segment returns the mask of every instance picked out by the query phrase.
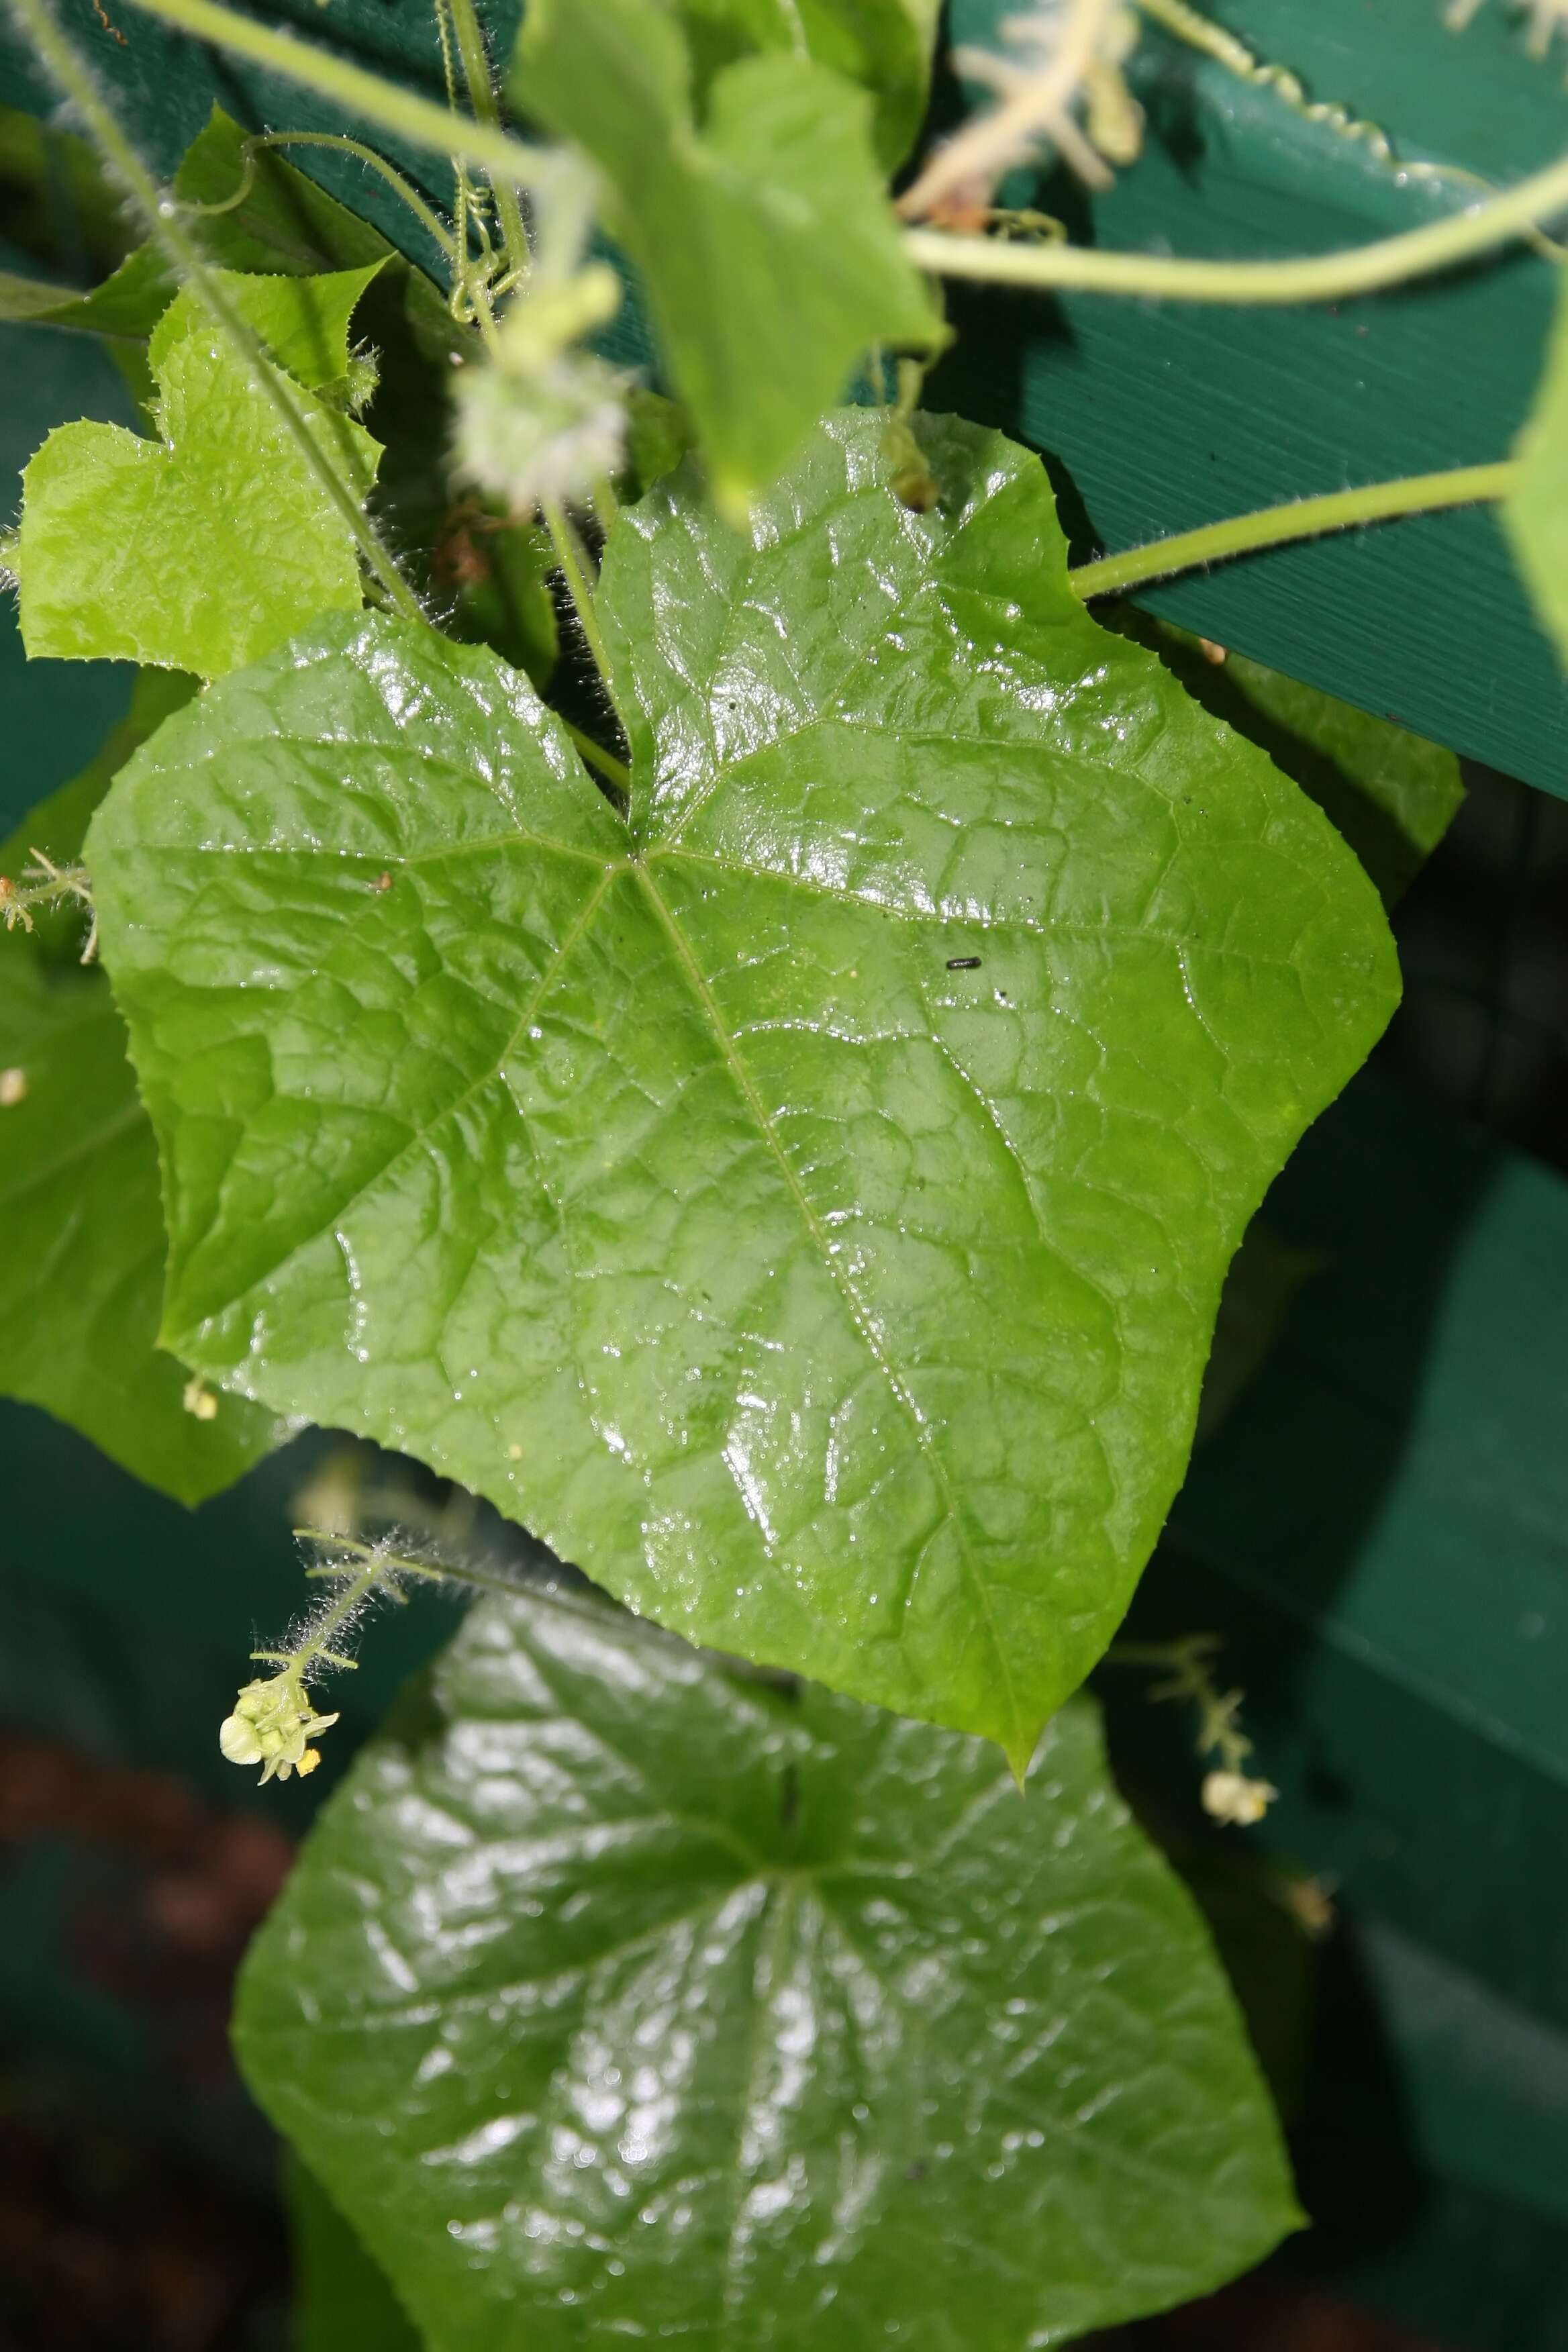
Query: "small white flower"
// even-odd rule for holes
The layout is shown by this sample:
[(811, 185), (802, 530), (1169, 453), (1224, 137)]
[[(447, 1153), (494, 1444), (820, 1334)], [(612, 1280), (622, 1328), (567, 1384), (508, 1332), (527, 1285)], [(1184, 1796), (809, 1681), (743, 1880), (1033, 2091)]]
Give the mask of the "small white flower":
[(1279, 1790), (1266, 1780), (1253, 1779), (1237, 1769), (1217, 1769), (1207, 1773), (1202, 1786), (1201, 1798), (1205, 1810), (1216, 1821), (1226, 1825), (1251, 1826), (1263, 1820), (1271, 1802), (1279, 1796)]

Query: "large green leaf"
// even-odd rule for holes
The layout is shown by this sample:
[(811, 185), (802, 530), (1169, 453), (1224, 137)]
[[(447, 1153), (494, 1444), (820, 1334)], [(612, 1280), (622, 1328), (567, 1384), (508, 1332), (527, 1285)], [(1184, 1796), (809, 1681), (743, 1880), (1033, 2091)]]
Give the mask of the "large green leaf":
[[(19, 542), (20, 625), (28, 656), (127, 658), (214, 677), (258, 657), (327, 611), (360, 608), (362, 598), (357, 545), (347, 522), (239, 353), (232, 350), (208, 317), (181, 298), (173, 333), (154, 336), (153, 370), (158, 391), (155, 441), (106, 423), (79, 421), (56, 428), (26, 468)], [(291, 384), (288, 394), (324, 456), (360, 497), (374, 478), (379, 446), (358, 425)], [(250, 282), (278, 316), (282, 278)]]
[(1531, 410), (1514, 449), (1521, 467), (1515, 486), (1502, 503), (1502, 519), (1517, 561), (1542, 624), (1555, 645), (1560, 661), (1568, 667), (1568, 272), (1563, 273), (1545, 365)]
[[(101, 973), (76, 965), (85, 920), (79, 908), (58, 916), (40, 912), (34, 935), (0, 936), (0, 1067), (22, 1073), (23, 1098), (0, 1111), (0, 1287), (6, 1300), (0, 1391), (42, 1406), (81, 1431), (132, 1474), (191, 1504), (227, 1486), (276, 1442), (275, 1416), (241, 1398), (222, 1399), (212, 1420), (198, 1420), (183, 1406), (185, 1370), (156, 1347), (166, 1248), (153, 1133), (135, 1091), (123, 1027)], [(0, 870), (15, 878), (34, 845), (63, 863), (77, 857), (89, 815), (117, 767), (187, 694), (193, 682), (152, 673), (139, 681), (131, 713), (90, 767), (45, 803), (0, 849)]]
[(1297, 1137), (1365, 1055), (1397, 997), (1394, 955), (1373, 891), (1329, 824), (1251, 746), (1207, 719), (1148, 654), (1102, 632), (1073, 596), (1044, 470), (998, 435), (931, 420), (942, 508), (915, 516), (885, 488), (880, 417), (855, 410), (832, 420), (743, 539), (702, 504), (688, 467), (628, 512), (607, 551), (604, 606), (635, 763), (629, 827), (590, 785), (557, 724), (495, 659), (381, 620), (332, 625), (182, 712), (123, 775), (90, 836), (107, 956), (163, 1153), (173, 1242), (166, 1336), (210, 1374), (276, 1405), (409, 1449), (493, 1500), (640, 1611), (721, 1646), (1002, 1742), (1016, 1763), (1109, 1640), (1183, 1474), (1222, 1276), (1250, 1213)]
[(1199, 2294), (1260, 2257), (1298, 2220), (1273, 2117), (1231, 1997), (1190, 1900), (1114, 1794), (1093, 1708), (1080, 1698), (1052, 1720), (1026, 1799), (991, 1748), (806, 1688), (784, 1695), (590, 1601), (542, 1593), (477, 1610), (419, 1701), (404, 1706), (329, 1804), (243, 1972), (237, 2028), (240, 2061), (258, 2097), (342, 2208), (437, 2352), (568, 2352), (632, 2337), (710, 2348), (1022, 2352)]
[(1201, 639), (1145, 614), (1125, 609), (1107, 617), (1110, 625), (1152, 648), (1205, 709), (1255, 742), (1321, 807), (1358, 856), (1388, 907), (1395, 904), (1447, 832), (1465, 798), (1459, 761), (1452, 751), (1231, 651), (1216, 662)]
[(736, 521), (800, 448), (819, 413), (838, 396), (873, 344), (931, 346), (941, 331), (927, 292), (903, 254), (870, 147), (868, 100), (832, 71), (798, 54), (759, 54), (725, 67), (711, 79), (700, 127), (693, 117), (692, 58), (678, 16), (658, 0), (531, 0), (518, 52), (512, 88), (519, 106), (589, 152), (614, 194), (609, 226), (639, 269), (673, 383), (691, 410), (720, 505)]
[(876, 146), (885, 169), (895, 169), (908, 152), (925, 111), (939, 11), (938, 0), (677, 0), (678, 11), (690, 43), (700, 110), (713, 75), (724, 66), (760, 51), (781, 51), (814, 58), (869, 90), (876, 103)]

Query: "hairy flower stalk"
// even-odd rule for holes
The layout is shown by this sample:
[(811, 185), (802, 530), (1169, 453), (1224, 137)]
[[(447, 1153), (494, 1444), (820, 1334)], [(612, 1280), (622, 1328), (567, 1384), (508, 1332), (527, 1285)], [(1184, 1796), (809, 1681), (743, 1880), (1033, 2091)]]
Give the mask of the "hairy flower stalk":
[(320, 1753), (310, 1742), (339, 1719), (338, 1713), (318, 1713), (307, 1689), (307, 1680), (325, 1668), (353, 1671), (356, 1662), (331, 1644), (346, 1637), (377, 1597), (400, 1601), (399, 1582), (408, 1575), (443, 1580), (443, 1572), (392, 1552), (388, 1544), (367, 1545), (317, 1530), (296, 1530), (301, 1539), (324, 1544), (342, 1555), (307, 1570), (311, 1577), (339, 1581), (338, 1596), (302, 1626), (290, 1648), (251, 1652), (252, 1661), (278, 1666), (275, 1675), (255, 1679), (240, 1688), (233, 1709), (219, 1727), (219, 1747), (226, 1760), (242, 1765), (261, 1764), (261, 1781), (310, 1774), (320, 1763)]
[(1107, 1654), (1108, 1664), (1171, 1668), (1170, 1679), (1150, 1689), (1151, 1701), (1192, 1700), (1198, 1709), (1199, 1722), (1194, 1746), (1199, 1756), (1216, 1759), (1203, 1780), (1200, 1798), (1205, 1811), (1222, 1825), (1249, 1827), (1262, 1821), (1279, 1791), (1272, 1783), (1247, 1773), (1245, 1761), (1253, 1752), (1253, 1742), (1240, 1730), (1237, 1717), (1245, 1693), (1238, 1688), (1222, 1694), (1215, 1686), (1209, 1668), (1222, 1643), (1218, 1635), (1200, 1633), (1168, 1643), (1116, 1643)]

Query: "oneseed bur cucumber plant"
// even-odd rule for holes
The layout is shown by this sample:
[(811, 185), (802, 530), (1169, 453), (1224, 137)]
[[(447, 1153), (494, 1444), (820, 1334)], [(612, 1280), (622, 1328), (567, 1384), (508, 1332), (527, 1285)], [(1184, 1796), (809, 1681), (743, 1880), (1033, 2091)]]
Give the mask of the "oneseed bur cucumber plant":
[[(1, 854), (0, 1116), (13, 1392), (49, 1406), (150, 1481), (195, 1500), (306, 1422), (400, 1449), (528, 1528), (622, 1605), (378, 1540), (319, 1538), (335, 1591), (219, 1713), (223, 1755), (278, 1780), (313, 1770), (354, 1620), (420, 1577), (484, 1587), (460, 1633), (334, 1796), (245, 1973), (237, 2043), (254, 2090), (440, 2352), (642, 2337), (1021, 2351), (1192, 2296), (1256, 2260), (1297, 2220), (1277, 2123), (1193, 1906), (1114, 1792), (1087, 1697), (1184, 1471), (1226, 1275), (1271, 1178), (1376, 1042), (1399, 992), (1384, 910), (1458, 803), (1452, 757), (1245, 664), (1091, 602), (1198, 562), (1442, 504), (1500, 497), (1548, 624), (1563, 630), (1561, 363), (1518, 457), (1309, 500), (1073, 570), (1038, 457), (920, 402), (943, 343), (942, 276), (1225, 301), (1346, 296), (1482, 253), (1568, 205), (1564, 166), (1359, 253), (1262, 267), (1090, 252), (1001, 198), (1003, 175), (1049, 147), (1092, 182), (1135, 164), (1142, 120), (1123, 74), (1143, 19), (1100, 0), (1031, 10), (996, 55), (957, 60), (995, 100), (946, 143), (919, 139), (936, 24), (926, 0), (773, 14), (726, 0), (533, 0), (500, 85), (469, 0), (437, 0), (445, 107), (207, 0), (134, 3), (336, 103), (356, 135), (208, 123), (165, 191), (47, 0), (11, 5), (143, 239), (92, 293), (0, 278), (5, 314), (111, 338), (142, 425), (64, 424), (32, 458), (7, 554), (28, 654), (140, 665), (124, 728)], [(1155, 1658), (1197, 1708), (1209, 1811), (1245, 1828), (1273, 1796), (1198, 1636)], [(289, 161), (336, 144), (405, 200), (445, 289)], [(451, 162), (447, 204), (357, 135), (368, 127)], [(1263, 65), (1167, 0), (1146, 13), (1256, 79)], [(601, 340), (637, 303), (652, 329), (657, 384)], [(1300, 781), (1251, 739), (1300, 742)]]

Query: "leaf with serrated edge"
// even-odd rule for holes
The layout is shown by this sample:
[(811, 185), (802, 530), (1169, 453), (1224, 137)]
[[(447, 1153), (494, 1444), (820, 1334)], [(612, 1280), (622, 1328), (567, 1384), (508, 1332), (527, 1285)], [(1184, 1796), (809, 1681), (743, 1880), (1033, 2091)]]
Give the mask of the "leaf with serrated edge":
[[(159, 394), (157, 441), (101, 422), (76, 421), (55, 429), (26, 467), (18, 561), (20, 627), (29, 657), (124, 658), (213, 677), (257, 658), (322, 613), (362, 605), (357, 545), (352, 530), (239, 355), (230, 352), (211, 323), (193, 323), (163, 350), (154, 371)], [(374, 478), (379, 446), (362, 428), (296, 389), (289, 395), (322, 451), (361, 497)]]
[(498, 1503), (639, 1611), (715, 1644), (1001, 1742), (1016, 1763), (1108, 1642), (1183, 1475), (1222, 1275), (1255, 1205), (1299, 1135), (1365, 1056), (1398, 993), (1393, 947), (1372, 887), (1321, 815), (1249, 745), (1207, 719), (1148, 654), (1102, 632), (1073, 596), (1044, 470), (1000, 436), (931, 421), (944, 509), (914, 516), (884, 488), (879, 417), (837, 416), (744, 539), (712, 517), (687, 468), (627, 513), (606, 551), (602, 607), (633, 751), (633, 816), (622, 824), (525, 684), (489, 657), (381, 620), (333, 625), (181, 713), (121, 779), (89, 840), (108, 961), (163, 1156), (173, 1248), (165, 1329), (180, 1353), (278, 1407), (405, 1447)]
[(1025, 1799), (986, 1747), (805, 1687), (786, 1696), (590, 1601), (541, 1593), (478, 1609), (437, 1671), (432, 1696), (396, 1714), (329, 1805), (244, 1969), (236, 2032), (255, 2095), (337, 2201), (437, 2352), (568, 2352), (631, 2336), (705, 2348), (1025, 2352), (1198, 2294), (1260, 2258), (1298, 2220), (1275, 2121), (1227, 1987), (1191, 1902), (1113, 1791), (1093, 1706), (1079, 1698), (1052, 1720)]

